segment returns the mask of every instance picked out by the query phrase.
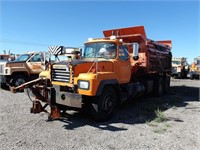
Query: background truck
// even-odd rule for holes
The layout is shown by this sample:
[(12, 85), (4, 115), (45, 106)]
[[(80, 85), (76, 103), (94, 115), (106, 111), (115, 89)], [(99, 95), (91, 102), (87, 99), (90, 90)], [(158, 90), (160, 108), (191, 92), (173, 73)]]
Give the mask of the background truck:
[[(52, 46), (50, 47), (49, 48), (50, 60), (49, 64), (48, 63), (47, 68), (46, 70), (41, 72), (39, 75), (39, 76), (43, 78), (48, 79), (48, 84), (50, 81), (51, 75), (50, 68), (52, 67), (48, 66), (48, 65), (60, 62), (65, 61), (70, 61), (70, 62), (81, 58), (80, 53), (80, 49), (76, 47), (72, 47), (56, 46)], [(33, 83), (35, 83), (34, 80)], [(24, 84), (27, 85), (27, 83)]]
[(198, 58), (194, 58), (194, 62), (192, 64), (190, 68), (190, 70), (188, 74), (188, 76), (191, 80), (195, 79), (199, 79), (200, 73), (200, 56), (196, 57)]
[(15, 60), (16, 56), (17, 55), (11, 54), (0, 54), (0, 62), (4, 62), (11, 61)]
[[(171, 62), (171, 41), (155, 41), (148, 39), (143, 26), (139, 26), (135, 27), (114, 29), (103, 31), (105, 37), (94, 39), (90, 38), (86, 43), (82, 54), (81, 55), (80, 59), (71, 60), (66, 60), (51, 64), (46, 71), (50, 74), (45, 76), (42, 72), (39, 79), (12, 89), (12, 91), (16, 91), (18, 89), (29, 86), (36, 98), (33, 102), (33, 107), (31, 108), (31, 112), (36, 113), (43, 112), (48, 104), (50, 107), (49, 118), (53, 119), (60, 118), (60, 114), (68, 109), (82, 109), (87, 108), (95, 119), (98, 121), (104, 121), (110, 119), (113, 115), (116, 109), (120, 104), (129, 99), (132, 100), (137, 97), (147, 94), (157, 96), (161, 96), (167, 92), (170, 84)], [(64, 51), (62, 50), (56, 51), (61, 53)], [(41, 102), (46, 103), (43, 107)]]
[(172, 60), (172, 71), (171, 76), (175, 78), (187, 78), (187, 75), (189, 71), (189, 66), (187, 62), (187, 58), (183, 57), (173, 57)]
[(38, 78), (40, 72), (44, 70), (45, 70), (45, 66), (48, 60), (49, 60), (48, 56), (49, 57), (45, 52), (32, 52), (24, 54), (23, 54), (13, 61), (7, 62), (0, 62), (0, 83), (2, 84), (6, 84), (12, 86), (18, 86), (27, 81), (29, 81)]

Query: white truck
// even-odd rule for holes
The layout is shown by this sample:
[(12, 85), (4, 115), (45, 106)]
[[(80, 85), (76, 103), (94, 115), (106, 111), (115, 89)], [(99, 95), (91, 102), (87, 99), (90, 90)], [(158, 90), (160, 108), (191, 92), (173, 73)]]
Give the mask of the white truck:
[(183, 57), (173, 57), (172, 60), (172, 71), (171, 76), (175, 78), (186, 78), (189, 71), (189, 66), (187, 62), (187, 58)]

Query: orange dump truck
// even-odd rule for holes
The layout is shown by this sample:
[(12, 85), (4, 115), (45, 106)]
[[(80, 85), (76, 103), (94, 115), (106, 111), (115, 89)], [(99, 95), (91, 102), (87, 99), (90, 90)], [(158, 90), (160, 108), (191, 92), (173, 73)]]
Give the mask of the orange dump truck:
[[(95, 120), (100, 121), (104, 121), (110, 119), (113, 115), (117, 107), (123, 102), (129, 99), (132, 100), (136, 97), (146, 94), (158, 96), (162, 96), (166, 91), (167, 93), (170, 84), (171, 62), (172, 55), (171, 52), (171, 41), (155, 41), (148, 39), (143, 26), (107, 30), (103, 31), (105, 37), (103, 38), (89, 39), (85, 42), (81, 57), (72, 61), (66, 60), (51, 64), (49, 68), (50, 78), (46, 80), (48, 84), (45, 84), (42, 90), (40, 85), (31, 88), (36, 97), (33, 103), (33, 108), (30, 110), (34, 113), (38, 113), (45, 110), (40, 101), (44, 102), (51, 107), (51, 111), (49, 117), (53, 119), (60, 117), (60, 112), (66, 111), (68, 109), (75, 109), (79, 108), (81, 109), (87, 106)], [(39, 80), (45, 80), (44, 74), (43, 74)]]

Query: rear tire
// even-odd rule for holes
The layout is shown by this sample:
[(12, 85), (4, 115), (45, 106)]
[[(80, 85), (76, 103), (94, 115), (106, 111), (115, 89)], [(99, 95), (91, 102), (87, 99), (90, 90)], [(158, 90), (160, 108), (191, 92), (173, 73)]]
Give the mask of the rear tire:
[(162, 77), (159, 77), (154, 80), (153, 91), (154, 94), (152, 94), (156, 97), (161, 97), (164, 93), (164, 82)]
[(117, 105), (117, 96), (115, 91), (112, 86), (106, 86), (103, 90), (100, 96), (94, 98), (92, 104), (92, 115), (95, 120), (100, 121), (106, 121), (110, 119), (113, 115), (116, 109)]
[(169, 92), (170, 82), (170, 78), (171, 77), (167, 76), (163, 79), (165, 79), (164, 82), (164, 93), (168, 93)]

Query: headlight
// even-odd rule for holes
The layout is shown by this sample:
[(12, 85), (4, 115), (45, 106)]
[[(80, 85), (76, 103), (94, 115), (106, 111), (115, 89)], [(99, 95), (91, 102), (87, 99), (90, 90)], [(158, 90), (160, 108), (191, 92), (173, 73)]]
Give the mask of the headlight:
[(89, 90), (89, 85), (90, 87), (89, 81), (78, 81), (78, 88), (80, 89), (84, 89)]
[(177, 72), (181, 72), (181, 68), (177, 68)]
[(10, 75), (10, 68), (5, 68), (5, 75)]

